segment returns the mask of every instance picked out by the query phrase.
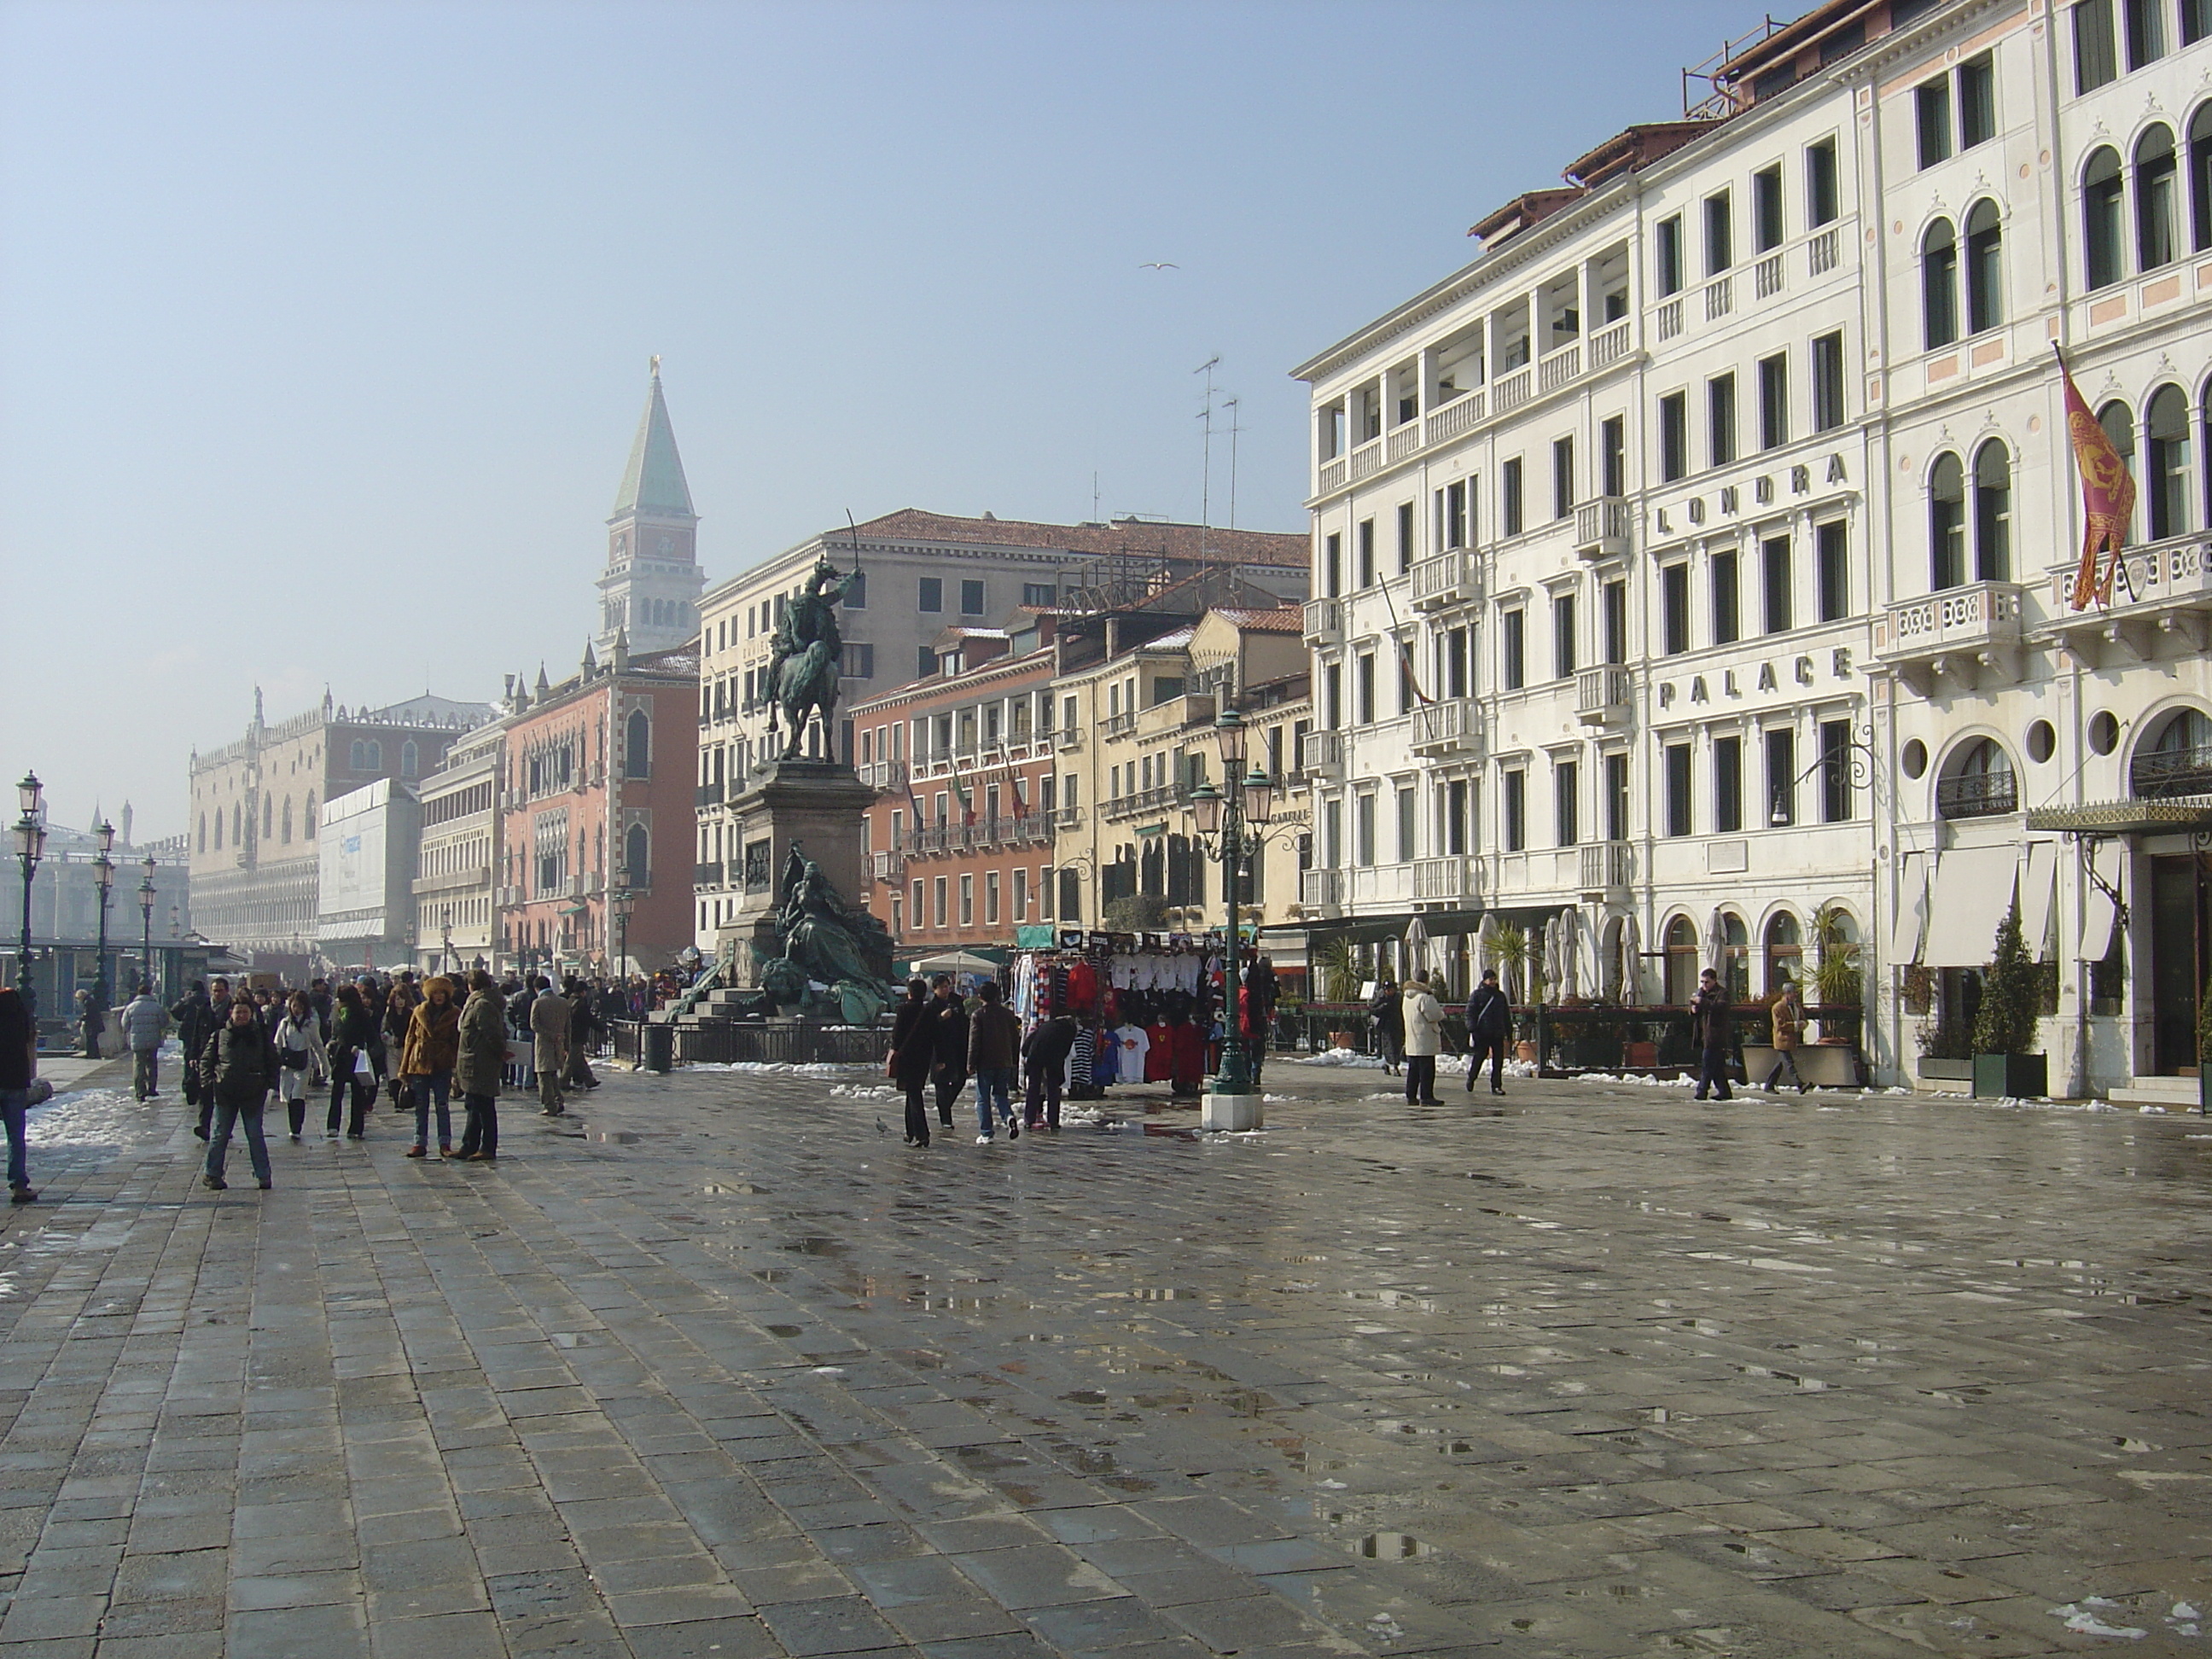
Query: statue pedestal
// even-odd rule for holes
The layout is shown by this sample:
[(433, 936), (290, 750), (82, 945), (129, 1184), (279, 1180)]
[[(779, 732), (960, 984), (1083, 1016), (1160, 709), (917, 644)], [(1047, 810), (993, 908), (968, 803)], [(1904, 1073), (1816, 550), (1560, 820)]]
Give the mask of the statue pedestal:
[(743, 887), (736, 912), (718, 934), (724, 951), (736, 944), (734, 986), (747, 989), (757, 987), (758, 958), (782, 953), (775, 923), (779, 904), (778, 883), (793, 846), (815, 862), (846, 902), (856, 905), (865, 878), (863, 814), (876, 799), (876, 790), (860, 782), (849, 764), (796, 758), (768, 763), (755, 773), (744, 789), (731, 799), (738, 854), (731, 860)]
[(1226, 1094), (1208, 1091), (1202, 1100), (1200, 1127), (1211, 1131), (1241, 1133), (1265, 1128), (1263, 1097), (1256, 1091), (1247, 1094)]

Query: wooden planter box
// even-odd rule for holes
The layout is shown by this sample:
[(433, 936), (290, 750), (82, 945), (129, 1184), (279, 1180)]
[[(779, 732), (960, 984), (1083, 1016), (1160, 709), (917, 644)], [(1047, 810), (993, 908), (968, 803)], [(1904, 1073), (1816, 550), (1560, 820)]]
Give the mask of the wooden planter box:
[(1972, 1083), (1974, 1075), (1973, 1062), (1969, 1060), (1929, 1058), (1923, 1056), (1917, 1060), (1917, 1074), (1923, 1080)]
[(1977, 1054), (1971, 1063), (1974, 1097), (1996, 1099), (2000, 1097), (2032, 1098), (2047, 1096), (2047, 1056), (2041, 1054)]
[[(1808, 1086), (1855, 1088), (1859, 1085), (1854, 1049), (1843, 1046), (1802, 1045), (1793, 1051), (1799, 1073)], [(1742, 1045), (1746, 1089), (1759, 1088), (1776, 1063), (1777, 1051), (1770, 1046), (1747, 1042)], [(1778, 1083), (1778, 1088), (1789, 1088), (1786, 1073)]]

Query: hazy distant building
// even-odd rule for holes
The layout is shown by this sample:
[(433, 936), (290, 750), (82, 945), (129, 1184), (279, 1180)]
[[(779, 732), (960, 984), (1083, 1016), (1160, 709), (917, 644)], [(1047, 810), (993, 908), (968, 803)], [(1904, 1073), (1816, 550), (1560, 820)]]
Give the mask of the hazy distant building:
[(413, 883), (416, 966), (428, 972), (491, 965), (498, 935), (496, 883), (501, 844), (499, 801), (507, 721), (501, 718), (469, 734), (452, 747), (441, 769), (423, 780), (419, 789), (422, 826)]
[(341, 968), (355, 966), (391, 969), (410, 964), (415, 916), (412, 887), (422, 819), (421, 806), (411, 787), (386, 778), (329, 800), (318, 840), (319, 876), (315, 940), (318, 955)]
[(320, 708), (267, 725), (257, 690), (254, 718), (242, 738), (191, 758), (191, 874), (198, 929), (259, 967), (300, 975), (308, 968), (319, 912), (319, 822), (326, 802), (382, 777), (410, 783), (436, 769), (454, 741), (492, 717), (491, 707), (428, 695), (371, 711), (334, 706), (326, 692)]
[(696, 515), (664, 398), (656, 357), (653, 361), (648, 396), (609, 524), (608, 565), (599, 583), (602, 597), (602, 618), (597, 642), (600, 655), (609, 655), (625, 632), (630, 650), (641, 656), (683, 646), (698, 633), (698, 602), (705, 580), (696, 560)]

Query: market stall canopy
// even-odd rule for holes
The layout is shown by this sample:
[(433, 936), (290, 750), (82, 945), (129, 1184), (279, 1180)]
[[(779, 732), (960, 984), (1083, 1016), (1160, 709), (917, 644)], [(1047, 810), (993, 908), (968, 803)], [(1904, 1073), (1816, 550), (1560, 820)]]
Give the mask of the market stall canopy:
[(1943, 853), (1937, 861), (1921, 962), (1936, 969), (1981, 967), (1992, 960), (1996, 933), (2013, 903), (2021, 869), (2017, 845), (1956, 848)]
[(996, 960), (963, 951), (952, 951), (916, 960), (913, 965), (915, 973), (923, 975), (962, 973), (995, 975), (1004, 964)]

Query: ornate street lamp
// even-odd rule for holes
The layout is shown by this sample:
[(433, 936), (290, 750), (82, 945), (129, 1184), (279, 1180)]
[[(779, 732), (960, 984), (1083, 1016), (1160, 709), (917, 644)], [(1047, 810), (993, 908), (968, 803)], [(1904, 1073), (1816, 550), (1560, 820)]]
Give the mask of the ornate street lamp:
[(1189, 803), (1201, 842), (1215, 842), (1222, 866), (1228, 921), (1224, 988), (1226, 1020), (1220, 1065), (1211, 1094), (1237, 1098), (1241, 1103), (1228, 1109), (1228, 1123), (1213, 1127), (1256, 1127), (1260, 1118), (1242, 1031), (1242, 872), (1261, 842), (1248, 831), (1248, 823), (1264, 826), (1272, 813), (1273, 785), (1256, 764), (1245, 775), (1247, 731), (1239, 712), (1231, 707), (1222, 711), (1214, 726), (1223, 765), (1226, 793), (1203, 783), (1192, 792)]
[(143, 921), (142, 957), (142, 975), (146, 988), (151, 993), (155, 981), (154, 962), (151, 947), (151, 931), (153, 915), (157, 897), (155, 878), (158, 866), (155, 856), (149, 853), (143, 861), (143, 878), (138, 889), (138, 897)]
[(99, 936), (95, 985), (89, 1012), (101, 1017), (97, 1026), (92, 1018), (86, 1021), (86, 1058), (99, 1058), (97, 1032), (109, 1006), (110, 990), (107, 956), (108, 913), (116, 868), (112, 854), (115, 834), (112, 824), (104, 818), (94, 831), (98, 838), (98, 855), (92, 863), (100, 893)]
[(21, 814), (14, 827), (15, 850), (22, 870), (22, 902), (17, 982), (27, 1014), (35, 1020), (37, 1000), (31, 963), (32, 902), (34, 872), (42, 859), (46, 836), (42, 814), (42, 786), (33, 772), (27, 772), (18, 785)]
[(610, 896), (610, 907), (612, 910), (617, 933), (617, 946), (613, 975), (617, 983), (627, 980), (627, 927), (635, 901), (635, 895), (625, 887), (615, 889)]

